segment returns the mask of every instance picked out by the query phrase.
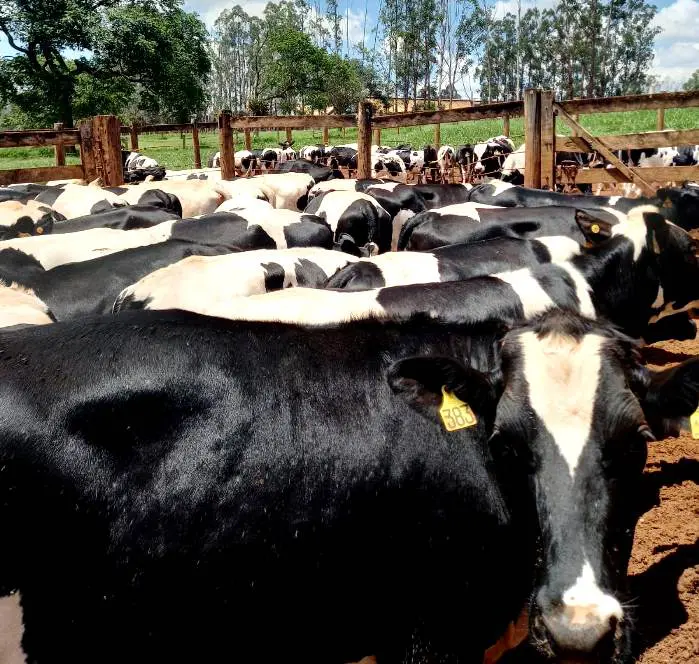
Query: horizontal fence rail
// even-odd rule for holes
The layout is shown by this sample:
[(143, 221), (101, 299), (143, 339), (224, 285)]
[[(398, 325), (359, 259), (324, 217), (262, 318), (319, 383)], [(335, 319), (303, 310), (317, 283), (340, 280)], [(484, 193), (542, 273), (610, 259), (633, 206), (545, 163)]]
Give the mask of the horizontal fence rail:
[(0, 148), (29, 147), (35, 147), (59, 145), (64, 144), (75, 144), (79, 142), (79, 131), (76, 129), (51, 130), (47, 129), (45, 130), (9, 131), (0, 131)]

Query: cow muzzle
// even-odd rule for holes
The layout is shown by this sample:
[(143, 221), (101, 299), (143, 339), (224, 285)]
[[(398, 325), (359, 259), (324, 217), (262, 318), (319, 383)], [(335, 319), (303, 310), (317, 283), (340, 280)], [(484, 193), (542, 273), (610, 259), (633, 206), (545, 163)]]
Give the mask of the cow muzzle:
[(592, 593), (582, 593), (571, 587), (559, 600), (548, 599), (540, 591), (537, 601), (538, 609), (534, 622), (533, 634), (538, 635), (538, 640), (547, 641), (550, 648), (557, 653), (582, 654), (591, 653), (616, 638), (618, 625), (623, 618), (623, 610), (616, 598), (598, 589)]

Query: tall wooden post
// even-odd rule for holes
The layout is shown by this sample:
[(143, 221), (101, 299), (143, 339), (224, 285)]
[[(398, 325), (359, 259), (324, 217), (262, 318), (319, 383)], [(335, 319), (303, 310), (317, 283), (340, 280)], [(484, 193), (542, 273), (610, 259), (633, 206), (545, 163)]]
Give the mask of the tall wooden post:
[(441, 126), (438, 122), (434, 127), (434, 144), (436, 149), (438, 149), (441, 145)]
[(221, 177), (224, 180), (231, 180), (235, 178), (234, 148), (233, 144), (231, 123), (232, 113), (228, 110), (223, 110), (219, 115), (218, 122)]
[(132, 151), (136, 151), (139, 149), (138, 136), (138, 128), (135, 121), (133, 121), (130, 130), (130, 148)]
[(371, 177), (371, 148), (372, 126), (372, 115), (373, 107), (371, 103), (364, 101), (359, 103), (358, 112), (358, 152), (357, 157), (358, 161), (357, 176), (358, 179), (365, 179)]
[(541, 184), (541, 91), (537, 89), (525, 89), (524, 96), (525, 145), (525, 174), (524, 183), (526, 187), (535, 188), (540, 188)]
[(194, 169), (201, 169), (201, 154), (199, 138), (199, 131), (197, 122), (195, 117), (192, 122), (192, 141), (194, 156)]
[[(65, 166), (65, 151), (63, 143), (59, 143), (55, 145), (55, 162), (56, 166)], [(53, 123), (54, 130), (59, 131), (63, 130), (63, 123)]]
[(251, 151), (252, 149), (252, 141), (251, 130), (248, 128), (244, 128), (244, 140), (245, 150)]
[(323, 127), (323, 135), (322, 142), (323, 140), (323, 145), (327, 147), (330, 143), (329, 138), (329, 128), (327, 127)]
[(293, 142), (292, 129), (287, 127), (286, 130), (286, 140), (288, 143), (292, 143)]
[(89, 182), (93, 181), (98, 177), (97, 168), (93, 146), (93, 125), (92, 120), (85, 120), (79, 125), (80, 139), (80, 150), (81, 162), (83, 169), (84, 179)]
[(124, 181), (123, 176), (122, 153), (120, 139), (120, 122), (118, 117), (110, 115), (100, 115), (93, 118), (93, 129), (92, 133), (93, 147), (97, 171), (104, 181), (104, 186), (113, 187), (122, 185)]
[(552, 90), (542, 90), (540, 100), (541, 105), (540, 109), (541, 117), (541, 186), (551, 190), (555, 190), (555, 176), (556, 172), (555, 165), (555, 116), (553, 106), (554, 98), (554, 94)]
[(381, 128), (377, 128), (373, 130), (373, 143), (376, 145), (380, 146), (381, 144)]
[(656, 130), (661, 131), (665, 129), (665, 108), (657, 108), (656, 125)]
[(510, 117), (508, 113), (503, 114), (503, 135), (507, 137), (511, 136), (510, 135)]

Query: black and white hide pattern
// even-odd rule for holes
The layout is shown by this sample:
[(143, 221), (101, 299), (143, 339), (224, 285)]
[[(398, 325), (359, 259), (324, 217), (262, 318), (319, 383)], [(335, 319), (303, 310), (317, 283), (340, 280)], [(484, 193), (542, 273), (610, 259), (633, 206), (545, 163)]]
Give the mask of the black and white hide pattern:
[(97, 228), (106, 228), (122, 230), (130, 230), (140, 228), (149, 228), (165, 221), (180, 219), (180, 215), (163, 208), (150, 205), (129, 205), (87, 216), (74, 218), (54, 224), (52, 234), (70, 233)]
[(331, 191), (315, 198), (307, 205), (306, 212), (325, 219), (334, 233), (336, 248), (356, 256), (363, 255), (368, 256), (389, 251), (391, 246), (392, 224), (390, 215), (374, 198), (361, 192), (345, 191)]
[[(49, 324), (57, 321), (48, 307), (37, 295), (33, 290), (17, 283), (6, 284), (0, 282), (0, 329), (12, 328), (17, 329), (28, 326)], [(2, 634), (4, 630), (0, 630), (0, 638), (2, 641)]]
[(228, 196), (222, 182), (213, 182), (198, 180), (167, 180), (159, 182), (148, 182), (135, 186), (113, 188), (109, 191), (116, 192), (121, 205), (155, 205), (176, 213), (185, 218), (189, 218), (213, 212)]
[(207, 168), (221, 168), (220, 161), (220, 151), (209, 156), (207, 160)]
[(190, 256), (213, 256), (230, 252), (230, 248), (204, 245), (180, 240), (168, 240), (156, 244), (128, 249), (90, 260), (57, 266), (36, 276), (28, 282), (34, 291), (48, 306), (57, 320), (61, 321), (97, 314), (103, 315), (111, 313), (114, 301), (122, 289), (132, 284), (152, 272)]
[(8, 199), (0, 203), (0, 240), (4, 240), (26, 236), (47, 234), (52, 232), (54, 224), (64, 219), (63, 215), (59, 214), (48, 205), (34, 200), (16, 200)]
[(127, 204), (119, 196), (106, 189), (91, 185), (85, 186), (69, 184), (62, 187), (52, 187), (43, 191), (36, 196), (35, 201), (49, 205), (54, 211), (67, 219), (84, 216)]
[(441, 184), (450, 182), (452, 170), (456, 159), (456, 151), (452, 146), (446, 145), (442, 145), (437, 152), (437, 161)]
[(314, 164), (303, 159), (291, 160), (278, 165), (276, 173), (303, 173), (311, 176), (314, 182), (317, 183), (334, 179), (343, 179), (344, 175), (335, 167), (331, 167)]
[[(610, 209), (604, 209), (584, 211), (566, 207), (554, 206), (539, 208), (509, 208), (493, 207), (475, 203), (469, 203), (426, 211), (411, 218), (404, 226), (397, 245), (398, 250), (425, 251), (446, 245), (481, 241), (498, 237), (538, 238), (542, 236), (563, 235), (581, 244), (596, 243), (605, 239), (603, 235), (589, 230), (601, 224), (612, 225), (620, 220), (620, 214)], [(452, 209), (458, 214), (449, 214)]]
[(263, 293), (293, 287), (322, 288), (329, 277), (357, 259), (345, 253), (317, 248), (296, 248), (283, 250), (260, 250), (243, 252), (224, 256), (188, 258), (153, 272), (123, 290), (114, 304), (114, 313), (128, 309), (180, 309), (212, 316), (230, 298)]
[(546, 262), (567, 260), (581, 251), (580, 244), (566, 237), (543, 237), (537, 240), (524, 240), (513, 238), (500, 238), (478, 243), (441, 247), (430, 252), (392, 252), (369, 258), (363, 258), (342, 270), (328, 280), (325, 288), (335, 288), (352, 291), (411, 284), (456, 281), (526, 267), (531, 267)]

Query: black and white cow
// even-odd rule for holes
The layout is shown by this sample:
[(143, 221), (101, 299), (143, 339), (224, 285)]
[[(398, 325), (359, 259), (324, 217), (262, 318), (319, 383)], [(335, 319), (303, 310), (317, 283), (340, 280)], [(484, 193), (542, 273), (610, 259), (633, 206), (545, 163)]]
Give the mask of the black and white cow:
[(122, 150), (122, 165), (124, 171), (131, 171), (139, 169), (152, 168), (156, 167), (159, 165), (157, 161), (140, 153), (126, 150)]
[(64, 220), (64, 216), (52, 209), (49, 205), (32, 200), (16, 200), (8, 199), (0, 203), (0, 240), (12, 239), (22, 236), (39, 235), (51, 233), (55, 222)]
[(311, 162), (315, 164), (325, 157), (325, 145), (309, 145), (303, 147), (299, 152), (299, 156), (300, 158)]
[(487, 176), (496, 178), (500, 177), (503, 165), (508, 155), (514, 151), (514, 144), (507, 136), (496, 136), (484, 142), (473, 145), (459, 146), (456, 151), (455, 161), (459, 164), (463, 184), (468, 180), (467, 176), (470, 172), (477, 177)]
[(85, 186), (69, 184), (64, 186), (47, 188), (38, 194), (34, 200), (48, 205), (57, 213), (68, 219), (96, 213), (126, 204), (126, 202), (120, 199), (115, 193), (97, 186), (90, 185)]
[(676, 153), (673, 157), (673, 166), (690, 166), (699, 164), (699, 145), (687, 145), (685, 146), (678, 146), (676, 149)]
[(336, 167), (332, 168), (312, 163), (302, 159), (298, 160), (291, 160), (279, 165), (277, 169), (278, 173), (304, 173), (311, 176), (315, 183), (333, 179), (342, 179), (345, 177)]
[(363, 258), (341, 270), (327, 281), (326, 287), (354, 291), (408, 284), (454, 281), (537, 265), (546, 262), (567, 260), (581, 251), (580, 245), (569, 237), (542, 237), (537, 240), (524, 240), (516, 238), (498, 238), (488, 241), (471, 244), (442, 247), (429, 252), (392, 252), (369, 258)]
[(127, 230), (150, 227), (166, 221), (179, 219), (180, 215), (162, 208), (149, 205), (129, 205), (86, 216), (71, 219), (54, 224), (52, 234), (70, 233), (97, 228), (108, 228), (122, 230)]
[(326, 156), (330, 157), (328, 164), (332, 169), (339, 169), (339, 167), (345, 167), (354, 170), (357, 168), (357, 150), (355, 147), (343, 146), (332, 146), (326, 152)]
[(664, 213), (670, 221), (672, 221), (686, 230), (691, 230), (699, 227), (699, 185), (687, 183), (680, 188), (662, 188), (658, 189), (656, 194)]
[(270, 171), (275, 169), (277, 164), (280, 160), (280, 156), (281, 150), (277, 150), (272, 148), (255, 149), (252, 152), (257, 161), (261, 170), (264, 172)]
[[(396, 247), (401, 250), (425, 251), (446, 245), (481, 241), (488, 238), (499, 237), (537, 238), (541, 236), (562, 235), (570, 238), (581, 244), (602, 240), (601, 234), (590, 231), (596, 221), (611, 224), (619, 222), (621, 215), (610, 209), (589, 210), (585, 211), (569, 207), (551, 206), (539, 208), (505, 208), (484, 206), (474, 203), (467, 213), (466, 203), (423, 212), (411, 218), (404, 226)], [(448, 214), (448, 210), (454, 210), (460, 213)]]
[(109, 192), (114, 192), (118, 197), (119, 204), (138, 205), (157, 205), (187, 218), (209, 213), (214, 211), (227, 195), (221, 182), (212, 182), (196, 180), (167, 180), (158, 182), (148, 182), (135, 186), (111, 188)]
[(27, 326), (52, 324), (56, 320), (49, 308), (36, 294), (33, 290), (17, 283), (6, 284), (3, 281), (0, 285), (0, 329), (14, 328), (18, 329)]
[(426, 209), (440, 208), (449, 205), (468, 202), (472, 185), (468, 184), (453, 184), (426, 183), (422, 184), (411, 185), (415, 191), (420, 195), (424, 203)]
[(14, 282), (21, 284), (29, 284), (35, 278), (41, 275), (45, 270), (39, 261), (31, 255), (17, 249), (4, 248), (0, 250), (0, 280), (6, 284), (11, 284)]
[(206, 246), (179, 240), (169, 240), (147, 246), (128, 249), (88, 261), (61, 265), (48, 270), (26, 282), (47, 305), (57, 320), (67, 320), (93, 314), (110, 314), (115, 299), (124, 288), (132, 284), (151, 272), (172, 264), (189, 256), (212, 256), (230, 252), (230, 248)]
[(346, 191), (329, 191), (315, 198), (307, 205), (306, 212), (324, 218), (334, 233), (336, 248), (355, 255), (372, 255), (389, 251), (391, 247), (392, 223), (389, 213), (383, 209), (376, 199), (360, 192)]
[(179, 309), (207, 315), (210, 303), (231, 298), (299, 286), (314, 288), (323, 287), (328, 278), (357, 259), (345, 253), (316, 248), (299, 248), (280, 250), (256, 250), (222, 256), (198, 257), (188, 258), (153, 272), (132, 283), (120, 293), (112, 309), (115, 313), (127, 309)]
[(296, 214), (283, 210), (272, 210), (278, 213), (289, 212), (287, 216), (277, 215), (271, 218), (249, 214), (243, 217), (244, 212), (220, 212), (202, 216), (196, 220), (185, 220), (174, 222), (168, 239), (175, 239), (215, 246), (223, 246), (245, 250), (268, 248), (269, 249), (282, 249), (294, 247), (319, 247), (329, 249), (333, 248), (333, 232), (322, 218), (309, 214)]
[(455, 149), (451, 146), (447, 145), (442, 145), (437, 152), (437, 162), (441, 183), (450, 183), (453, 166), (455, 165), (456, 155)]

